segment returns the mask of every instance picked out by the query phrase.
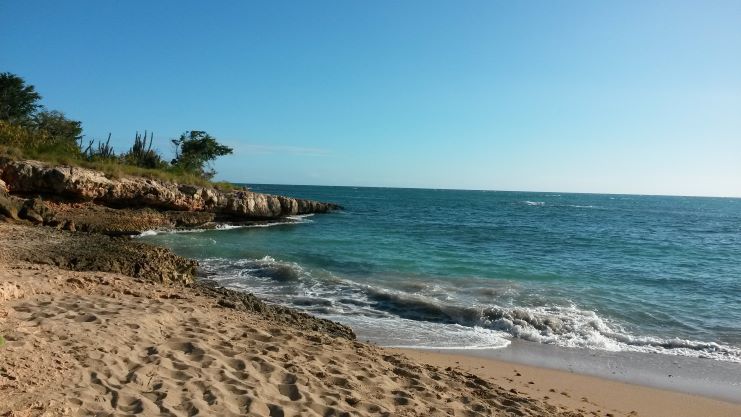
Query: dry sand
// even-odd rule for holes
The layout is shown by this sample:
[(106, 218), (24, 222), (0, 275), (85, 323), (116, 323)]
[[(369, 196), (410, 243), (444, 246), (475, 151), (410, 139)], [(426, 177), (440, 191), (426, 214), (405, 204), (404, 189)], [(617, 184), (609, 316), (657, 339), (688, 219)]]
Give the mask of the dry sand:
[(114, 273), (65, 271), (54, 267), (14, 262), (0, 264), (0, 334), (7, 340), (0, 350), (0, 416), (49, 415), (114, 416), (230, 416), (234, 415), (295, 416), (383, 415), (390, 416), (505, 416), (654, 415), (740, 416), (741, 406), (574, 375), (473, 358), (460, 358), (416, 352), (400, 353), (321, 333), (303, 330), (252, 313), (221, 307), (215, 300), (183, 286), (149, 283)]
[(579, 415), (524, 395), (516, 394), (465, 373), (416, 364), (402, 356), (383, 349), (315, 332), (305, 332), (266, 319), (259, 315), (221, 307), (213, 299), (192, 293), (187, 287), (147, 283), (113, 273), (64, 271), (55, 267), (26, 264), (0, 265), (1, 333), (7, 341), (0, 349), (0, 416), (61, 415), (230, 416), (234, 415), (287, 416), (379, 415), (396, 416), (475, 415)]

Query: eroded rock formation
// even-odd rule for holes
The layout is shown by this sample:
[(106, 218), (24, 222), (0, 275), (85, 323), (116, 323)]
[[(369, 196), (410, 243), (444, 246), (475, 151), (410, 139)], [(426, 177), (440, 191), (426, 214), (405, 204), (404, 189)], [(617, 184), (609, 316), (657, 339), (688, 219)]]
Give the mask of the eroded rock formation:
[(90, 202), (116, 208), (141, 208), (145, 207), (161, 210), (170, 210), (194, 212), (209, 212), (244, 220), (273, 219), (291, 215), (329, 212), (340, 207), (333, 204), (258, 193), (242, 190), (224, 192), (208, 187), (178, 184), (137, 177), (128, 177), (116, 179), (108, 178), (103, 172), (83, 168), (67, 166), (51, 166), (38, 161), (26, 160), (18, 161), (0, 158), (0, 180), (11, 194), (53, 196), (79, 202)]

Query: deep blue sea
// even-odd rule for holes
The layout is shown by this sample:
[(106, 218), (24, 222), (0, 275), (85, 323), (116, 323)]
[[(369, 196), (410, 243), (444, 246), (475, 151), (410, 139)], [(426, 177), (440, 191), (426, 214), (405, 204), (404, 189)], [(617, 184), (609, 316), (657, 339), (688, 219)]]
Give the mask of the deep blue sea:
[(615, 351), (643, 351), (741, 362), (741, 199), (614, 195), (299, 186), (253, 185), (254, 191), (334, 202), (345, 206), (343, 211), (245, 227), (180, 233), (146, 233), (143, 239), (173, 248), (179, 254), (198, 259), (205, 274), (226, 286), (247, 290), (273, 301), (351, 325), (361, 339), (392, 346), (451, 348), (485, 348), (506, 346), (514, 338), (545, 344)]

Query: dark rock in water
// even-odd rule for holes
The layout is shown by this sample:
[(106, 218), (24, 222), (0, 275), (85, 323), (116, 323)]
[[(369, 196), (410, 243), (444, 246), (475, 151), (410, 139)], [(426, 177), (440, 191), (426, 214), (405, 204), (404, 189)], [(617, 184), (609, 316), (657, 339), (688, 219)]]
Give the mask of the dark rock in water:
[(210, 187), (178, 184), (137, 177), (128, 177), (117, 179), (107, 178), (103, 172), (83, 168), (67, 166), (50, 166), (42, 162), (29, 160), (17, 161), (6, 158), (0, 158), (0, 177), (6, 184), (10, 192), (17, 194), (39, 194), (59, 197), (76, 201), (89, 201), (115, 208), (129, 208), (146, 207), (161, 210), (170, 210), (194, 212), (209, 212), (230, 216), (235, 219), (246, 220), (273, 219), (290, 215), (317, 213), (322, 213), (341, 208), (334, 204), (264, 194), (243, 190), (223, 192)]

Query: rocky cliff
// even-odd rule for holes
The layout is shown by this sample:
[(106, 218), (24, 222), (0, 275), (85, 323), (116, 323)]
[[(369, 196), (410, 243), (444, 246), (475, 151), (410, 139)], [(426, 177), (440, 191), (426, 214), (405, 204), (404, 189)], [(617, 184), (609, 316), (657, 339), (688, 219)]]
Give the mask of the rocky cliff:
[(116, 179), (108, 178), (103, 172), (73, 166), (52, 166), (38, 161), (26, 160), (19, 161), (0, 158), (0, 185), (12, 194), (52, 196), (78, 202), (89, 202), (115, 208), (146, 208), (192, 212), (207, 212), (239, 220), (260, 220), (273, 219), (291, 215), (329, 212), (341, 208), (335, 204), (257, 193), (243, 190), (226, 192), (207, 187), (171, 183), (138, 177), (128, 177)]

